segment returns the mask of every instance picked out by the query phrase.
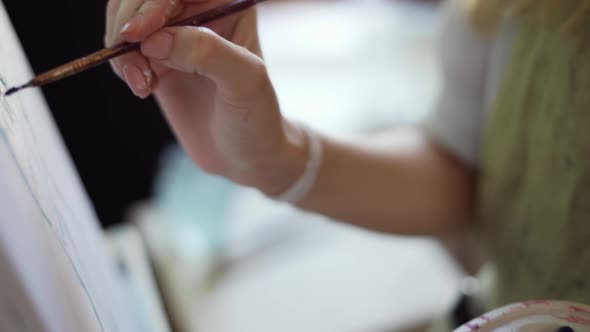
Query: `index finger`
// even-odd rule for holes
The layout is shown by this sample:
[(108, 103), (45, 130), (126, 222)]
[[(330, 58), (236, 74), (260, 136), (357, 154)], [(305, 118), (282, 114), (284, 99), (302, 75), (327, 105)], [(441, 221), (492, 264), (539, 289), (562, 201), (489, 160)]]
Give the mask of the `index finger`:
[(105, 46), (109, 47), (113, 45), (113, 35), (114, 23), (118, 9), (119, 11), (121, 0), (109, 0), (107, 5), (106, 16), (106, 21), (105, 42)]
[(165, 26), (168, 21), (182, 12), (183, 4), (183, 0), (145, 0), (134, 15), (123, 27), (121, 31), (121, 34), (124, 40), (128, 42), (138, 42), (143, 40), (153, 33)]

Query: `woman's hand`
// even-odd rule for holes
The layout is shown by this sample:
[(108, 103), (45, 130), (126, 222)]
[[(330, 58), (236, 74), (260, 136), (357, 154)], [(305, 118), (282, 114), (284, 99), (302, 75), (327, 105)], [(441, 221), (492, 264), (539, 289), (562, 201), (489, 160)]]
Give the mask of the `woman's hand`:
[(217, 21), (206, 27), (179, 27), (161, 28), (166, 24), (218, 6), (228, 1), (210, 0), (110, 0), (107, 11), (106, 45), (111, 46), (120, 42), (141, 42), (141, 51), (122, 56), (112, 62), (113, 68), (137, 96), (144, 98), (154, 93), (167, 119), (184, 148), (197, 165), (206, 171), (224, 176), (238, 183), (256, 187), (270, 195), (282, 193), (303, 171), (307, 157), (304, 134), (281, 116), (276, 96), (261, 57), (256, 25), (256, 12), (252, 9)]
[[(220, 5), (222, 0), (110, 0), (108, 11), (107, 46), (123, 41), (142, 42), (141, 51), (121, 57), (113, 62), (114, 69), (140, 98), (155, 94), (168, 120), (188, 154), (204, 170), (224, 176), (235, 182), (256, 187), (269, 195), (281, 194), (303, 173), (308, 155), (305, 135), (281, 116), (277, 100), (262, 60), (257, 36), (255, 11), (251, 10), (218, 21), (206, 28), (178, 27), (161, 29), (165, 24)], [(381, 231), (406, 234), (437, 234), (469, 223), (472, 219), (472, 190), (474, 179), (470, 169), (431, 142), (427, 136), (416, 130), (397, 130), (388, 135), (386, 146), (348, 144), (323, 138), (323, 158), (315, 184), (297, 206), (367, 228)]]

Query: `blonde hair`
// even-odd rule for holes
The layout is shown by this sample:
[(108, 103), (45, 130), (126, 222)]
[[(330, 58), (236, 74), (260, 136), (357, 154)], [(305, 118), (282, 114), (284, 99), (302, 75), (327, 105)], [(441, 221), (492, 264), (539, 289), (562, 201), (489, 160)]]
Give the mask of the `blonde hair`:
[[(461, 0), (466, 9), (469, 13), (476, 27), (485, 32), (493, 31), (497, 25), (499, 20), (505, 17), (516, 16), (521, 15), (534, 8), (542, 7), (545, 12), (547, 17), (551, 17), (552, 14), (559, 12), (560, 6), (568, 0)], [(562, 29), (568, 30), (575, 29), (581, 25), (590, 15), (590, 0), (571, 0), (574, 4), (574, 10), (570, 12), (562, 23)]]

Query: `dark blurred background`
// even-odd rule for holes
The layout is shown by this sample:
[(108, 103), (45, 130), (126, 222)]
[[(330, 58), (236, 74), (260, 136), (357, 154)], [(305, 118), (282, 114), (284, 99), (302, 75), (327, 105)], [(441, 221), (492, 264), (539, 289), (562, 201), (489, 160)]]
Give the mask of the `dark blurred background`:
[[(153, 99), (143, 101), (135, 97), (112, 72), (109, 66), (105, 65), (78, 76), (47, 86), (43, 91), (59, 128), (103, 225), (107, 226), (122, 221), (126, 210), (130, 204), (149, 197), (154, 175), (158, 167), (158, 157), (163, 147), (171, 142), (173, 138)], [(19, 0), (3, 0), (34, 71), (38, 73), (67, 61), (97, 50), (103, 46), (105, 1), (79, 1), (71, 0), (30, 2)]]

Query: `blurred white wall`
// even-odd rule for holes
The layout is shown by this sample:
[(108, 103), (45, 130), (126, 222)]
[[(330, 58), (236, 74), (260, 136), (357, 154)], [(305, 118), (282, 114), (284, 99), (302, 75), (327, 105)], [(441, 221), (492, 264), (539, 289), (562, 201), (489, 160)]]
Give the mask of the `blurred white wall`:
[(279, 97), (283, 111), (287, 116), (305, 121), (315, 127), (330, 132), (339, 133), (392, 125), (420, 119), (431, 109), (439, 88), (439, 74), (436, 60), (435, 41), (438, 24), (438, 15), (432, 7), (396, 1), (376, 1), (295, 1), (263, 6), (260, 12), (260, 35), (265, 58)]

